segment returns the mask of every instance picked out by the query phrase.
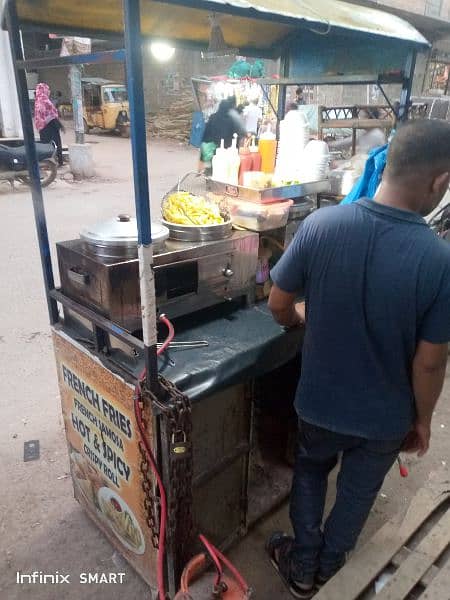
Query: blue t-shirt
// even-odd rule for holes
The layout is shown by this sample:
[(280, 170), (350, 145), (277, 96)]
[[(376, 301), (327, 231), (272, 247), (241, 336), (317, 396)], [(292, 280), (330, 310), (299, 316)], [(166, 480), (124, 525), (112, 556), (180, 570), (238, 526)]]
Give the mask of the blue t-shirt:
[(306, 219), (287, 250), (271, 273), (272, 279), (281, 290), (306, 296), (307, 318), (302, 360), (302, 371), (295, 401), (297, 412), (308, 422), (340, 433), (381, 440), (400, 439), (408, 432), (416, 415), (411, 382), (411, 367), (418, 341), (423, 340), (438, 344), (450, 341), (450, 245), (438, 237), (418, 214), (386, 206), (363, 199), (353, 204), (320, 209)]

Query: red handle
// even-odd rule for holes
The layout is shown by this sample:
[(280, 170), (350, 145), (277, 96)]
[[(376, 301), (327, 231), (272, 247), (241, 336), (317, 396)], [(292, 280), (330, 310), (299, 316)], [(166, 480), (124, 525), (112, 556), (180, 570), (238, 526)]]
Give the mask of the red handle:
[(408, 477), (409, 473), (408, 469), (404, 464), (401, 459), (399, 455), (397, 459), (397, 460), (401, 477), (404, 478)]

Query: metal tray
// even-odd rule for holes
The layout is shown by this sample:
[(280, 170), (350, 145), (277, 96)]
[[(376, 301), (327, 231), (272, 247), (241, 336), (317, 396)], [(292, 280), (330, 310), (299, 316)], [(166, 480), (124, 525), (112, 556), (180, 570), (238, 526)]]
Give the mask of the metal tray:
[(328, 179), (320, 181), (294, 185), (263, 189), (248, 188), (243, 186), (236, 186), (209, 179), (207, 181), (207, 189), (213, 193), (226, 195), (248, 201), (263, 204), (282, 200), (300, 198), (312, 194), (325, 193), (330, 191), (330, 183)]
[(228, 221), (222, 224), (206, 225), (202, 226), (174, 224), (164, 220), (161, 221), (169, 230), (169, 238), (174, 240), (190, 242), (203, 241), (212, 241), (224, 239), (232, 235), (232, 222)]

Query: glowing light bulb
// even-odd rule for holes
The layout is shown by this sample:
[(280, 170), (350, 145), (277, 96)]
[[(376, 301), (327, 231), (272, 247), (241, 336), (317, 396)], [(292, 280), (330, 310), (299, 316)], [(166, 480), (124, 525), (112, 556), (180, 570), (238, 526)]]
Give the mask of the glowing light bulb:
[(150, 50), (154, 58), (160, 62), (167, 62), (172, 59), (175, 53), (175, 48), (171, 46), (165, 42), (155, 42), (157, 41), (151, 43)]

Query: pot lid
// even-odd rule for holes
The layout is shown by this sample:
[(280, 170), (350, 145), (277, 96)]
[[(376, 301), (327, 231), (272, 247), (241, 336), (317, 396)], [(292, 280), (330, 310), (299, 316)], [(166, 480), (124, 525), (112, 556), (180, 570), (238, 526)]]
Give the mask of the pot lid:
[[(80, 232), (80, 238), (93, 245), (124, 247), (137, 247), (137, 225), (136, 218), (125, 214), (120, 214), (115, 218), (107, 220), (85, 228)], [(169, 237), (169, 230), (161, 224), (152, 222), (151, 227), (152, 239), (153, 243), (162, 242)]]

